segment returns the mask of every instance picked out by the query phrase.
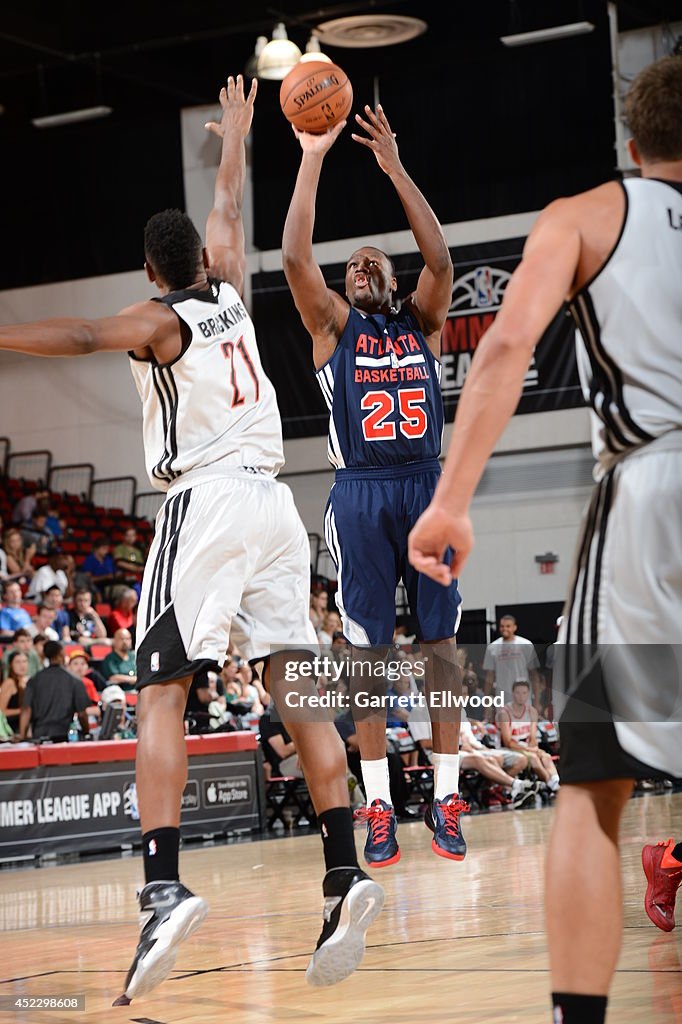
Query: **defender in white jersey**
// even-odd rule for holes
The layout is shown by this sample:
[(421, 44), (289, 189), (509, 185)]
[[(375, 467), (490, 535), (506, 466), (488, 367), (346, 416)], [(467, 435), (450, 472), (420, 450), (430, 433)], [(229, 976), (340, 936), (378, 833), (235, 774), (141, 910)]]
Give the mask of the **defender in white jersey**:
[[(533, 348), (564, 301), (569, 302), (581, 332), (579, 358), (593, 417), (598, 482), (582, 531), (562, 631), (568, 703), (561, 719), (561, 790), (547, 862), (547, 905), (555, 1022), (597, 1024), (604, 1020), (608, 993), (620, 946), (622, 907), (617, 849), (619, 821), (635, 778), (657, 774), (682, 778), (682, 749), (680, 627), (682, 619), (682, 58), (669, 56), (638, 74), (626, 98), (631, 154), (641, 169), (642, 179), (609, 184), (552, 204), (541, 214), (527, 241), (522, 261), (509, 284), (498, 317), (480, 343), (460, 401), (446, 466), (432, 503), (411, 534), (410, 556), (414, 566), (446, 584), (459, 574), (474, 541), (468, 507), (488, 457), (515, 408)], [(442, 554), (448, 546), (457, 551), (451, 566), (442, 564)], [(669, 909), (670, 880), (662, 878), (660, 888)]]
[[(221, 91), (222, 121), (205, 126), (223, 139), (213, 207), (206, 226), (206, 251), (189, 217), (177, 210), (152, 216), (145, 229), (145, 268), (162, 295), (130, 307), (116, 316), (95, 321), (55, 320), (0, 329), (0, 347), (38, 355), (77, 355), (97, 351), (128, 350), (142, 406), (146, 463), (151, 484), (167, 492), (144, 574), (137, 626), (138, 704), (137, 785), (146, 883), (139, 896), (144, 926), (118, 1005), (150, 992), (173, 969), (178, 945), (197, 928), (207, 913), (207, 905), (179, 882), (180, 810), (188, 766), (182, 718), (192, 677), (204, 668), (222, 666), (232, 631), (250, 660), (267, 660), (271, 645), (285, 645), (290, 659), (317, 642), (309, 617), (309, 543), (289, 489), (275, 479), (283, 461), (281, 424), (273, 387), (262, 369), (253, 325), (240, 298), (246, 262), (241, 211), (245, 173), (245, 138), (251, 126), (257, 82), (245, 99), (241, 75)], [(382, 908), (383, 890), (358, 868), (347, 784), (345, 750), (332, 721), (291, 722), (284, 703), (279, 708), (302, 763), (321, 829), (325, 861), (323, 929), (305, 977), (313, 986), (330, 985), (347, 977), (361, 961), (366, 930)], [(293, 688), (309, 697), (315, 690), (311, 683), (295, 682)], [(272, 679), (272, 689), (279, 697), (282, 680)]]

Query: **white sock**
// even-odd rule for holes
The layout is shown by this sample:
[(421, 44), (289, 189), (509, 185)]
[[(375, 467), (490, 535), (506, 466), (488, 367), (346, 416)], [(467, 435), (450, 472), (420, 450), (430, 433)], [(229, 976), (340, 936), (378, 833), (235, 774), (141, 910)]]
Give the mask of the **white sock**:
[(385, 757), (377, 760), (361, 760), (361, 765), (367, 804), (368, 808), (375, 799), (381, 799), (387, 804), (392, 805), (388, 765), (388, 761)]
[(435, 762), (434, 795), (434, 800), (443, 800), (448, 796), (459, 793), (459, 769), (460, 755), (440, 753), (431, 756)]
[(552, 791), (556, 791), (559, 787), (560, 783), (560, 779), (558, 774), (550, 777), (548, 781), (548, 786)]

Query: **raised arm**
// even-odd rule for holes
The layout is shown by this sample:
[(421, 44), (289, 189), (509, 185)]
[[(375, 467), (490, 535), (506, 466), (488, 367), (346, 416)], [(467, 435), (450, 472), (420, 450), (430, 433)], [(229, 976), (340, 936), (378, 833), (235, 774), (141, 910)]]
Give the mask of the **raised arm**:
[(453, 281), (453, 267), (446, 241), (441, 226), (426, 199), (401, 163), (396, 138), (380, 104), (374, 113), (366, 104), (365, 119), (356, 114), (356, 121), (367, 133), (367, 137), (353, 134), (352, 139), (373, 151), (379, 166), (389, 177), (400, 199), (425, 266), (420, 275), (411, 303), (421, 323), (430, 348), (436, 356), (440, 356), (440, 334), (450, 306)]
[(248, 96), (244, 97), (244, 84), (242, 76), (238, 75), (236, 79), (230, 76), (219, 97), (222, 110), (221, 122), (208, 122), (205, 127), (222, 139), (221, 157), (214, 190), (214, 205), (208, 217), (206, 228), (206, 243), (209, 275), (231, 283), (241, 295), (243, 290), (246, 259), (242, 207), (246, 170), (245, 139), (250, 130), (257, 87), (257, 78), (253, 80)]
[(0, 349), (47, 357), (87, 355), (97, 351), (114, 351), (143, 350), (152, 345), (160, 345), (178, 334), (176, 318), (170, 310), (158, 303), (144, 302), (128, 308), (115, 316), (92, 320), (77, 318), (56, 318), (25, 324), (0, 326)]
[[(443, 474), (438, 484), (431, 504), (412, 530), (408, 544), (409, 560), (415, 568), (445, 585), (459, 575), (473, 544), (473, 534), (468, 512), (471, 500), (490, 454), (518, 405), (524, 378), (536, 344), (571, 291), (581, 252), (581, 237), (573, 211), (574, 200), (559, 200), (543, 210), (527, 241), (522, 259), (507, 287), (500, 312), (480, 342), (460, 399), (452, 438)], [(456, 552), (449, 567), (441, 561), (448, 546)]]
[(282, 259), (285, 275), (301, 318), (313, 341), (313, 360), (318, 369), (330, 357), (344, 328), (349, 309), (348, 303), (339, 295), (327, 287), (321, 269), (314, 260), (312, 244), (317, 193), (322, 164), (325, 156), (346, 124), (342, 122), (323, 135), (314, 135), (293, 130), (300, 143), (302, 151), (301, 162), (285, 224), (282, 242)]

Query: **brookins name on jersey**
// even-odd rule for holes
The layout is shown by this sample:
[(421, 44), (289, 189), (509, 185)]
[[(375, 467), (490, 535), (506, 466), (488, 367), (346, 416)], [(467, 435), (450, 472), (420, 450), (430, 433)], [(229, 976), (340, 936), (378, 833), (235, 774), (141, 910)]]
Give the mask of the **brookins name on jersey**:
[(328, 450), (329, 460), (335, 468), (397, 465), (439, 457), (443, 425), (443, 405), (440, 387), (440, 365), (431, 352), (414, 315), (406, 309), (392, 315), (367, 314), (351, 307), (346, 325), (333, 355), (315, 374), (330, 412)]
[(182, 324), (182, 353), (167, 365), (135, 359), (131, 353), (132, 374), (143, 405), (143, 431), (146, 467), (152, 486), (165, 491), (182, 475), (198, 468), (215, 467), (216, 472), (240, 466), (257, 468), (275, 474), (283, 464), (282, 427), (274, 389), (264, 372), (257, 346), (254, 326), (236, 290), (226, 282), (211, 281), (206, 289), (185, 289), (157, 299), (172, 308)]

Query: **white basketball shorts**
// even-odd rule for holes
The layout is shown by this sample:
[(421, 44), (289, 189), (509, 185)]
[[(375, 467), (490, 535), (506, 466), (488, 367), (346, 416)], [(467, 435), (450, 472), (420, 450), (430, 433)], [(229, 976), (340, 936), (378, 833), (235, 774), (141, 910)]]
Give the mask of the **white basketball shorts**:
[(185, 677), (223, 664), (231, 635), (247, 659), (256, 660), (269, 655), (271, 644), (301, 645), (306, 650), (317, 641), (309, 616), (310, 552), (307, 534), (296, 509), (290, 489), (270, 476), (244, 469), (228, 476), (190, 483), (182, 480), (172, 487), (157, 517), (155, 536), (145, 568), (137, 622), (137, 657), (138, 687)]

